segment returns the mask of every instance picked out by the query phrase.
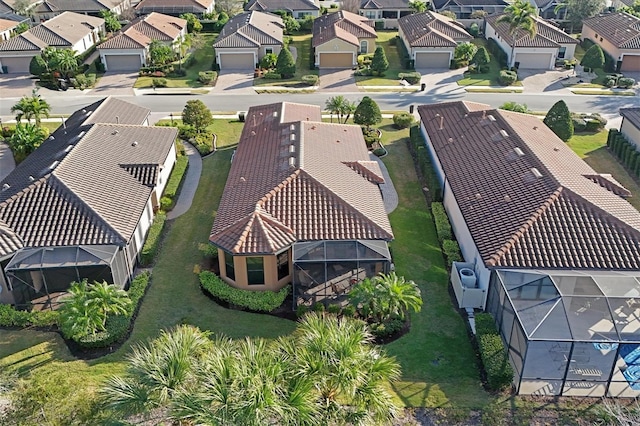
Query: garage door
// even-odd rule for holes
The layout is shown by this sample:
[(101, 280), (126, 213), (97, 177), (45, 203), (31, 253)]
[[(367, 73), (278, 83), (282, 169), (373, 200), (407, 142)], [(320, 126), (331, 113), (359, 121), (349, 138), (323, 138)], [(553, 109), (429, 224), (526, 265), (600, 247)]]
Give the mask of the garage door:
[(634, 55), (636, 56), (628, 55), (624, 55), (621, 67), (621, 71), (636, 72), (640, 72), (640, 55)]
[(319, 68), (351, 68), (353, 65), (353, 53), (320, 53)]
[(255, 67), (254, 57), (253, 53), (245, 53), (241, 54), (220, 54), (220, 68), (224, 70), (242, 69), (243, 70), (253, 70)]
[(7, 67), (7, 73), (29, 73), (29, 67), (32, 57), (2, 57), (0, 60), (3, 67)]
[(142, 65), (139, 55), (106, 55), (105, 57), (107, 69), (109, 71), (135, 71), (140, 69)]
[(450, 52), (445, 52), (431, 53), (417, 52), (415, 61), (414, 68), (418, 69), (425, 68), (449, 68), (450, 64)]
[(549, 69), (551, 58), (551, 54), (521, 54), (516, 54), (516, 58), (515, 61), (520, 63), (519, 66), (520, 69)]

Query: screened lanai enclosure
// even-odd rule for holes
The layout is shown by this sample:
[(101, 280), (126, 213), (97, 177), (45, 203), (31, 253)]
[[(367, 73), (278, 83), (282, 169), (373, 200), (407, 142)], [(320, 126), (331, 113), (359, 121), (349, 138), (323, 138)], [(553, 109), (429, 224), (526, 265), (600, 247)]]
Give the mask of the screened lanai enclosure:
[(293, 244), (293, 276), (294, 308), (299, 304), (311, 305), (317, 302), (343, 301), (346, 295), (352, 286), (365, 278), (389, 272), (391, 262), (391, 255), (386, 241), (376, 240), (358, 240), (356, 241), (324, 241), (302, 242)]
[(128, 272), (123, 253), (117, 245), (84, 245), (49, 248), (42, 248), (24, 249), (14, 255), (4, 268), (10, 291), (13, 297), (15, 306), (21, 309), (55, 309), (59, 302), (59, 297), (67, 291), (71, 282), (77, 282), (86, 279), (91, 283), (95, 281), (111, 283), (123, 288), (128, 281)]
[(501, 334), (508, 347), (510, 361), (515, 370), (514, 383), (518, 394), (582, 396), (640, 397), (640, 273), (592, 272), (565, 271), (549, 273), (534, 271), (509, 271), (499, 270), (492, 274), (487, 310), (493, 314)]

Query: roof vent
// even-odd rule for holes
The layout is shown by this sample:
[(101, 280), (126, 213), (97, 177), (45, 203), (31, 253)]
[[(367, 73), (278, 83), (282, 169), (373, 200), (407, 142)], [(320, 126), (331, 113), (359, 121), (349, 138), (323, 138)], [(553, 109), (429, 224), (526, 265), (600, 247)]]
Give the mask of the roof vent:
[(520, 157), (521, 157), (525, 155), (521, 148), (517, 147), (516, 147), (512, 150)]
[(294, 133), (293, 132), (290, 136), (290, 140), (293, 141), (297, 140), (296, 139), (296, 134)]
[(68, 153), (73, 147), (73, 145), (69, 145), (65, 148), (64, 152)]
[(34, 177), (30, 175), (29, 178), (28, 176), (29, 181), (33, 182), (35, 179)]
[(505, 202), (509, 202), (511, 201), (511, 197), (509, 195), (505, 195), (503, 199), (504, 199)]
[(535, 168), (531, 168), (531, 172), (536, 179), (542, 178), (543, 175), (542, 174), (538, 169), (534, 167)]
[(293, 131), (295, 131), (295, 125), (293, 124), (290, 125), (290, 130)]
[(495, 117), (492, 115), (488, 115), (487, 117), (489, 121), (494, 122), (496, 121)]
[(273, 113), (273, 117), (276, 118), (278, 117), (278, 111), (274, 111)]
[(291, 144), (289, 148), (289, 152), (291, 153), (295, 153), (295, 145)]
[(50, 140), (54, 140), (56, 138), (52, 135), (50, 135), (49, 138)]
[(54, 170), (59, 163), (60, 162), (56, 160), (56, 161), (53, 162), (49, 167), (50, 170)]
[(10, 185), (6, 183), (4, 185), (3, 183), (2, 190), (4, 191), (10, 188)]
[(112, 133), (112, 135), (116, 135), (120, 132), (118, 130), (114, 130)]
[(507, 130), (501, 129), (499, 133), (500, 133), (500, 136), (501, 134), (503, 138), (508, 138), (509, 136), (509, 134), (505, 131)]
[(138, 141), (133, 141), (135, 142), (132, 142), (131, 146), (136, 147), (138, 145)]
[(295, 157), (290, 157), (289, 160), (289, 166), (293, 168), (296, 164)]

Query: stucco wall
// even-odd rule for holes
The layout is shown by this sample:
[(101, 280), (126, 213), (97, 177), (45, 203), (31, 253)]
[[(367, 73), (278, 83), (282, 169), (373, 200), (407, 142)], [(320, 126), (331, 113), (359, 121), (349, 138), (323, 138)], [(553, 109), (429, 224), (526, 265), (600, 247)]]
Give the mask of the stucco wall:
[(582, 30), (582, 39), (589, 39), (598, 44), (601, 48), (615, 59), (619, 61), (621, 53), (619, 48), (615, 46), (606, 39), (602, 37), (598, 34), (591, 28), (586, 25), (583, 25)]
[(317, 53), (323, 52), (330, 53), (344, 53), (348, 52), (352, 53), (357, 54), (359, 47), (353, 45), (342, 40), (338, 39), (332, 39), (320, 45), (315, 48), (316, 54), (316, 60), (317, 58)]
[(626, 137), (629, 142), (635, 145), (637, 150), (640, 150), (640, 129), (634, 126), (630, 121), (625, 118), (623, 118), (620, 130), (622, 134)]
[[(281, 280), (278, 280), (277, 267), (277, 255), (253, 256), (233, 256), (234, 262), (235, 280), (231, 280), (226, 274), (225, 253), (222, 249), (218, 248), (218, 258), (221, 278), (226, 282), (232, 286), (241, 289), (255, 291), (276, 291), (282, 288), (291, 281), (291, 271), (292, 265), (290, 252), (289, 255), (289, 275)], [(247, 257), (263, 257), (265, 285), (248, 285), (248, 278), (246, 260)]]

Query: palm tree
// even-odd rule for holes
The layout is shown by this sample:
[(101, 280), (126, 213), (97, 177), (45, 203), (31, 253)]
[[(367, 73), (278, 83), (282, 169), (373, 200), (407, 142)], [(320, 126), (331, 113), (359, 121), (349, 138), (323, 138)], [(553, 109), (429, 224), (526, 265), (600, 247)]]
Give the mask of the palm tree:
[(104, 318), (105, 322), (108, 315), (125, 315), (129, 314), (133, 304), (126, 291), (118, 288), (103, 281), (102, 283), (93, 283), (87, 292), (88, 304), (94, 309), (104, 313), (105, 314)]
[(192, 34), (186, 34), (183, 36), (179, 36), (174, 43), (174, 47), (178, 49), (179, 59), (178, 63), (179, 69), (181, 69), (182, 63), (182, 59), (186, 52), (190, 48), (192, 41)]
[(21, 161), (42, 144), (46, 136), (43, 129), (33, 124), (27, 123), (24, 124), (18, 123), (15, 128), (14, 132), (9, 139), (9, 144), (17, 162)]
[(326, 108), (330, 111), (331, 117), (331, 123), (334, 114), (336, 114), (340, 123), (346, 123), (352, 114), (355, 112), (356, 106), (355, 102), (351, 102), (341, 95), (337, 95), (328, 99), (325, 104)]
[(73, 76), (77, 72), (78, 66), (78, 58), (75, 51), (68, 49), (58, 49), (53, 61), (53, 67), (52, 67), (55, 71), (59, 72), (61, 77), (67, 79)]
[(41, 116), (43, 115), (48, 118), (51, 108), (47, 101), (45, 100), (38, 94), (36, 89), (34, 89), (31, 96), (23, 96), (15, 105), (11, 107), (11, 112), (16, 114), (16, 120), (19, 124), (22, 118), (29, 120), (34, 119), (36, 127), (40, 127), (41, 121)]
[(348, 293), (348, 297), (351, 304), (355, 307), (360, 310), (363, 318), (368, 318), (376, 312), (378, 311), (378, 305), (377, 290), (375, 282), (369, 278), (365, 278), (365, 279), (356, 284)]
[(401, 319), (405, 319), (406, 312), (410, 309), (416, 312), (420, 311), (423, 303), (420, 290), (416, 283), (412, 281), (407, 281), (401, 276), (397, 276), (395, 272), (387, 274), (380, 274), (374, 278), (376, 284), (376, 295), (378, 299), (381, 313), (381, 320), (389, 319), (397, 316)]
[(88, 292), (86, 280), (85, 281), (72, 283), (68, 291), (68, 295), (64, 298), (60, 312), (60, 327), (65, 337), (75, 339), (81, 338), (90, 334), (94, 334), (99, 330), (104, 330), (104, 324), (106, 320), (106, 315), (95, 309), (88, 303)]
[(509, 33), (512, 39), (511, 48), (511, 54), (509, 60), (509, 67), (512, 68), (515, 62), (515, 56), (514, 52), (518, 40), (517, 38), (521, 30), (525, 32), (520, 39), (527, 36), (534, 38), (537, 32), (537, 25), (535, 17), (537, 16), (537, 9), (526, 0), (517, 0), (505, 8), (505, 14), (498, 18), (497, 23), (506, 22), (509, 26)]

